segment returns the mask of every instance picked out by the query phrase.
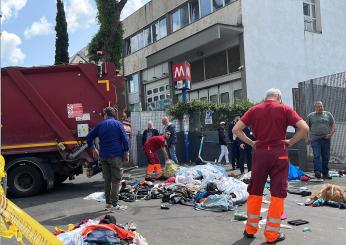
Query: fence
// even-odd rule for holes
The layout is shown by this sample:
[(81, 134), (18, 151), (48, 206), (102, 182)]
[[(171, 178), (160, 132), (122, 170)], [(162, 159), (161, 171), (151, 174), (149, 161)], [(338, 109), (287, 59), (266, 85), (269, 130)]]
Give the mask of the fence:
[[(298, 88), (293, 88), (293, 105), (297, 112), (305, 119), (309, 113), (315, 110), (314, 105), (314, 101), (322, 101), (324, 105), (324, 109), (332, 113), (335, 119), (337, 127), (337, 130), (332, 139), (331, 146), (331, 163), (346, 163), (346, 91), (346, 72), (344, 72), (305, 81), (298, 84)], [(310, 146), (307, 150), (309, 158), (312, 156), (312, 151)]]

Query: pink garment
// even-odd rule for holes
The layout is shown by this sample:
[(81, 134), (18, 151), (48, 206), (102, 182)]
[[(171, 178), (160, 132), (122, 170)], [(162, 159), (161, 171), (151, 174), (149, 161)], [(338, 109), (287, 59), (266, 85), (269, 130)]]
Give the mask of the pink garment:
[(165, 183), (170, 184), (175, 183), (175, 177), (169, 177), (165, 182)]

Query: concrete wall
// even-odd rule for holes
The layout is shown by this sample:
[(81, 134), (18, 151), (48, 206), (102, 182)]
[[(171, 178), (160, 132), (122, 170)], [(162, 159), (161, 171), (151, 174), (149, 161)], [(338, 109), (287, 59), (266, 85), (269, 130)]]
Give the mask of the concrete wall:
[[(126, 76), (147, 68), (146, 57), (171, 45), (197, 33), (205, 29), (218, 23), (236, 26), (241, 25), (241, 8), (240, 1), (236, 1), (231, 4), (220, 9), (179, 30), (144, 48), (124, 58), (124, 75)], [(173, 1), (153, 0), (129, 17), (123, 21), (124, 29), (125, 30), (124, 39), (147, 25), (164, 14), (173, 9), (182, 3), (188, 1), (175, 0)]]
[(322, 33), (315, 33), (304, 31), (303, 0), (242, 0), (242, 11), (244, 31), (245, 66), (246, 72), (247, 94), (248, 98), (253, 101), (260, 101), (264, 96), (265, 91), (271, 87), (276, 87), (282, 90), (284, 103), (292, 105), (292, 88), (297, 86), (299, 82), (318, 77), (335, 73), (341, 72), (346, 70), (346, 50), (345, 46), (346, 34), (346, 29), (344, 26), (346, 22), (346, 1), (334, 0), (320, 0), (320, 5), (322, 28)]

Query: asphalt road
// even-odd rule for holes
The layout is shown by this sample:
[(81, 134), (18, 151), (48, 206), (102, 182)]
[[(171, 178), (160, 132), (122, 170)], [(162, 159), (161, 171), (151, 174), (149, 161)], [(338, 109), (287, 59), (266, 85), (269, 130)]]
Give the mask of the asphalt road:
[[(150, 245), (174, 245), (178, 244), (195, 245), (208, 244), (218, 245), (265, 244), (262, 227), (255, 240), (249, 240), (242, 237), (244, 226), (242, 222), (233, 220), (234, 212), (221, 212), (199, 211), (187, 206), (176, 205), (167, 210), (160, 209), (161, 200), (142, 200), (132, 203), (125, 203), (129, 208), (125, 211), (120, 211), (114, 214), (118, 222), (123, 224), (133, 220), (137, 225), (137, 229), (147, 240)], [(102, 176), (98, 175), (91, 178), (81, 176), (72, 181), (68, 181), (52, 191), (33, 197), (15, 199), (11, 200), (50, 230), (57, 226), (63, 227), (70, 223), (78, 223), (85, 218), (95, 218), (105, 213), (104, 204), (91, 200), (83, 200), (84, 197), (94, 192), (103, 190)], [(307, 198), (289, 194), (284, 207), (289, 220), (298, 219), (305, 219), (309, 221), (308, 225), (299, 226), (283, 230), (286, 234), (286, 240), (279, 244), (304, 244), (329, 245), (345, 244), (346, 238), (346, 211), (329, 207), (311, 207), (301, 206), (296, 203), (303, 202)], [(319, 183), (304, 183), (298, 182), (291, 185), (306, 186), (313, 191), (317, 190), (323, 185)], [(338, 184), (346, 188), (346, 177), (334, 179), (328, 182)], [(18, 244), (11, 240), (2, 239), (2, 244)], [(303, 227), (309, 227), (312, 232), (303, 232)], [(245, 211), (245, 205), (238, 208)], [(268, 208), (268, 204), (263, 204), (262, 207)], [(282, 224), (288, 224), (285, 220)]]

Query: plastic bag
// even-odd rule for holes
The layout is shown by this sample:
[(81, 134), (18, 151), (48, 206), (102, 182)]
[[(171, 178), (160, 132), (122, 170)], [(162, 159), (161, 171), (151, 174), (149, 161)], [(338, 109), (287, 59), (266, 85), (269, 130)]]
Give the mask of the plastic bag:
[(299, 180), (301, 176), (304, 176), (305, 175), (303, 171), (297, 167), (295, 166), (290, 162), (289, 165), (289, 169), (288, 180)]
[(176, 164), (172, 161), (165, 163), (164, 172), (164, 177), (168, 178), (170, 177), (174, 177), (176, 175), (176, 171), (177, 171), (179, 167), (180, 166)]

